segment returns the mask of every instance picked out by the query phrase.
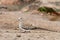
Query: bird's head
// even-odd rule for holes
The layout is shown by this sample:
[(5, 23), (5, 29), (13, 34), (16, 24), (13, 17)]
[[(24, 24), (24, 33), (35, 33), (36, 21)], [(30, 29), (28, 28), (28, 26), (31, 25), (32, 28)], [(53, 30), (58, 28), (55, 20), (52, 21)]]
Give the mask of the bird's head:
[(22, 17), (20, 17), (19, 16), (18, 21), (22, 21)]

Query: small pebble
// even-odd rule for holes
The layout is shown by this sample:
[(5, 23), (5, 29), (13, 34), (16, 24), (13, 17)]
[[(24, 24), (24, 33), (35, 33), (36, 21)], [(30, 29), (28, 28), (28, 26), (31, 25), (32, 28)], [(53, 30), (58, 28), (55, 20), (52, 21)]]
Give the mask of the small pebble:
[(29, 38), (28, 40), (30, 40)]
[(21, 35), (17, 35), (17, 37), (21, 37)]

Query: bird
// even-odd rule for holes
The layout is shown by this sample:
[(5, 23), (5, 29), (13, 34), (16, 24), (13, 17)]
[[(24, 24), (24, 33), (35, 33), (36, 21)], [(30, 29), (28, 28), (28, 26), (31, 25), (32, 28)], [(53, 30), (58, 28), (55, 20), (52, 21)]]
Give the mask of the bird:
[(31, 32), (28, 30), (23, 28), (25, 27), (25, 26), (23, 22), (23, 18), (21, 17), (18, 18), (19, 24), (19, 30), (20, 28), (21, 32), (25, 33), (23, 32)]

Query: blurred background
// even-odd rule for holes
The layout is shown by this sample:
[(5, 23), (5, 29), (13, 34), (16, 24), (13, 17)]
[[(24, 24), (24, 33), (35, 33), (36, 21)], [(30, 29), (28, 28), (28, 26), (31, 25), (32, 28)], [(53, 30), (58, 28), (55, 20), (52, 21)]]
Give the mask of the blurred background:
[(46, 6), (54, 8), (55, 10), (59, 12), (60, 10), (60, 0), (0, 0), (0, 10), (3, 11), (1, 10), (8, 11), (20, 11), (21, 9), (26, 10), (30, 9), (28, 10), (34, 10), (41, 6)]

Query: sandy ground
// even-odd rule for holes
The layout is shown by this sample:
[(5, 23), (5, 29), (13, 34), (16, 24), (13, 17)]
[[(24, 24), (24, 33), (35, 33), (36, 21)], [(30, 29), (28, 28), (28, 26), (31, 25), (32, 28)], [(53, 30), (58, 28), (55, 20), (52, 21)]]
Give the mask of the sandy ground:
[[(30, 30), (30, 32), (21, 32), (21, 31), (18, 27), (18, 19), (20, 16), (19, 12), (20, 13), (19, 11), (14, 13), (12, 12), (6, 12), (8, 13), (4, 12), (2, 12), (4, 13), (0, 12), (0, 40), (60, 40), (60, 32), (55, 32), (41, 29)], [(45, 6), (49, 6), (49, 5), (54, 8), (55, 7), (58, 9), (60, 9), (60, 5), (54, 6), (57, 4), (53, 5), (54, 3), (52, 5), (50, 4)], [(57, 1), (59, 3), (60, 0), (49, 0), (47, 1), (53, 2)], [(23, 11), (21, 11), (21, 12), (25, 11), (23, 7)], [(15, 10), (15, 7), (13, 7), (10, 9), (14, 8)], [(46, 2), (44, 0), (42, 1)], [(27, 10), (26, 7), (25, 9)], [(45, 5), (44, 3), (43, 5)], [(37, 14), (36, 13), (36, 15), (37, 15)]]
[(2, 12), (4, 13), (0, 14), (0, 40), (60, 40), (60, 33), (58, 32), (49, 31), (41, 29), (30, 30), (30, 32), (26, 32), (22, 33), (18, 27), (18, 20), (17, 20), (20, 14), (19, 13), (21, 12), (14, 12), (16, 13), (10, 12), (5, 13), (7, 12)]
[(60, 40), (60, 33), (52, 32), (46, 31), (41, 31), (40, 29), (38, 33), (36, 30), (34, 34), (34, 32), (28, 33), (19, 33), (15, 32), (12, 30), (11, 29), (12, 33), (7, 32), (3, 33), (0, 33), (0, 40)]

